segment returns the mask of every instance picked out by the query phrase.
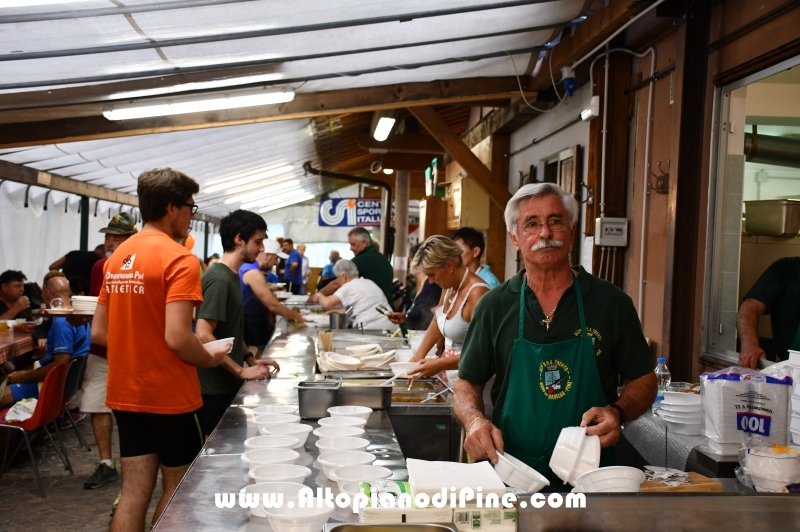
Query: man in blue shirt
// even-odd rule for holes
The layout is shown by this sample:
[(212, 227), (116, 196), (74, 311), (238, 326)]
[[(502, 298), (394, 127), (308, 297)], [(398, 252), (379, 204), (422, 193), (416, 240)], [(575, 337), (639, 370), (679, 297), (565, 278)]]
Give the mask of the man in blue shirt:
[(299, 295), (302, 291), (303, 285), (302, 256), (299, 251), (295, 250), (292, 239), (285, 239), (282, 244), (283, 252), (288, 255), (285, 268), (284, 278), (289, 284), (289, 288), (292, 294)]
[[(3, 394), (0, 400), (0, 409), (10, 406), (16, 402), (28, 398), (38, 398), (40, 388), (47, 374), (57, 365), (67, 363), (71, 359), (87, 356), (89, 351), (91, 334), (89, 323), (77, 327), (72, 325), (63, 317), (54, 318), (47, 339), (47, 355), (35, 363), (32, 370), (14, 372), (8, 376), (9, 385), (3, 390)], [(64, 308), (70, 308), (70, 290), (68, 281), (62, 274), (58, 277), (45, 278), (42, 294), (49, 307), (53, 299), (60, 298), (64, 303)]]
[(317, 284), (317, 291), (319, 291), (336, 278), (333, 268), (337, 261), (340, 260), (340, 253), (336, 250), (332, 250), (329, 255), (330, 262), (324, 266)]
[(485, 242), (483, 234), (479, 231), (470, 227), (463, 227), (456, 230), (450, 238), (465, 249), (462, 255), (462, 260), (469, 270), (476, 274), (488, 284), (491, 289), (500, 285), (499, 281), (491, 271), (488, 265), (482, 265), (480, 261), (485, 248)]

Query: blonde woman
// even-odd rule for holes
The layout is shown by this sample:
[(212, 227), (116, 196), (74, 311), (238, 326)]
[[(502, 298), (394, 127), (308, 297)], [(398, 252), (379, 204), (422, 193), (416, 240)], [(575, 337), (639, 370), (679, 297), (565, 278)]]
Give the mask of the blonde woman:
[[(455, 382), (462, 345), (477, 302), (489, 290), (489, 286), (477, 275), (469, 270), (462, 260), (463, 248), (447, 237), (436, 235), (427, 239), (417, 252), (412, 263), (412, 271), (421, 270), (430, 282), (439, 285), (443, 291), (438, 306), (434, 310), (434, 317), (417, 351), (410, 361), (420, 362), (421, 368), (411, 376), (418, 378), (431, 376), (445, 371), (451, 384)], [(445, 345), (444, 354), (438, 358), (425, 358), (426, 354), (443, 340)]]

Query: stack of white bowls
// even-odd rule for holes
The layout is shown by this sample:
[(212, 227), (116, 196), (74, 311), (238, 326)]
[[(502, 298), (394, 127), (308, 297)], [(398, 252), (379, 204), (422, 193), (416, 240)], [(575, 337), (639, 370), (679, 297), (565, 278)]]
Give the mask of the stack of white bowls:
[(769, 452), (752, 449), (748, 449), (745, 459), (746, 469), (757, 491), (768, 492), (784, 492), (786, 486), (800, 482), (800, 454), (793, 452), (780, 453), (780, 451)]
[(645, 474), (640, 470), (635, 468), (623, 466), (612, 466), (592, 470), (585, 473), (578, 477), (575, 482), (573, 492), (585, 493), (636, 492), (640, 491), (640, 485), (645, 481)]
[(561, 480), (574, 486), (577, 478), (584, 473), (598, 468), (600, 460), (600, 444), (598, 435), (586, 435), (586, 427), (565, 427), (561, 432), (557, 441), (549, 463), (550, 468)]
[(791, 443), (800, 447), (800, 380), (794, 375), (800, 371), (800, 352), (791, 350), (788, 362), (793, 366), (793, 377), (794, 381), (791, 401), (790, 436)]
[(673, 392), (665, 391), (659, 414), (667, 424), (670, 432), (678, 434), (699, 436), (701, 434), (702, 418), (701, 396), (699, 394), (680, 392)]
[(86, 296), (72, 296), (71, 300), (73, 309), (78, 312), (94, 314), (96, 308), (98, 297)]

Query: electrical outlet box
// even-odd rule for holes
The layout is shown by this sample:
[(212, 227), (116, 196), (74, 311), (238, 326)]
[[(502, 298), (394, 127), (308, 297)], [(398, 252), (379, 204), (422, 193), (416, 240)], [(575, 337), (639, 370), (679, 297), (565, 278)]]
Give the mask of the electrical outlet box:
[(623, 247), (627, 246), (628, 240), (628, 220), (625, 218), (619, 218), (601, 217), (596, 219), (594, 242), (596, 246), (609, 247)]

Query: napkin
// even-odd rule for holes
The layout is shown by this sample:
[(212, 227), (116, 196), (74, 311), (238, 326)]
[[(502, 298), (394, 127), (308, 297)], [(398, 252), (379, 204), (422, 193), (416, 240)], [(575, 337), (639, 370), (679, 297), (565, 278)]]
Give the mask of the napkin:
[(478, 487), (482, 488), (483, 495), (494, 493), (501, 497), (506, 493), (506, 487), (494, 469), (488, 461), (470, 464), (440, 461), (427, 461), (408, 458), (407, 465), (410, 486), (413, 494), (424, 493), (430, 496), (441, 492), (442, 488), (446, 489), (449, 495), (451, 486), (455, 488), (457, 494), (461, 488), (470, 488), (477, 492)]
[(31, 398), (27, 399), (24, 399), (14, 404), (8, 411), (5, 417), (5, 421), (11, 423), (18, 423), (23, 422), (31, 418), (36, 408), (37, 402), (38, 402), (36, 398)]

